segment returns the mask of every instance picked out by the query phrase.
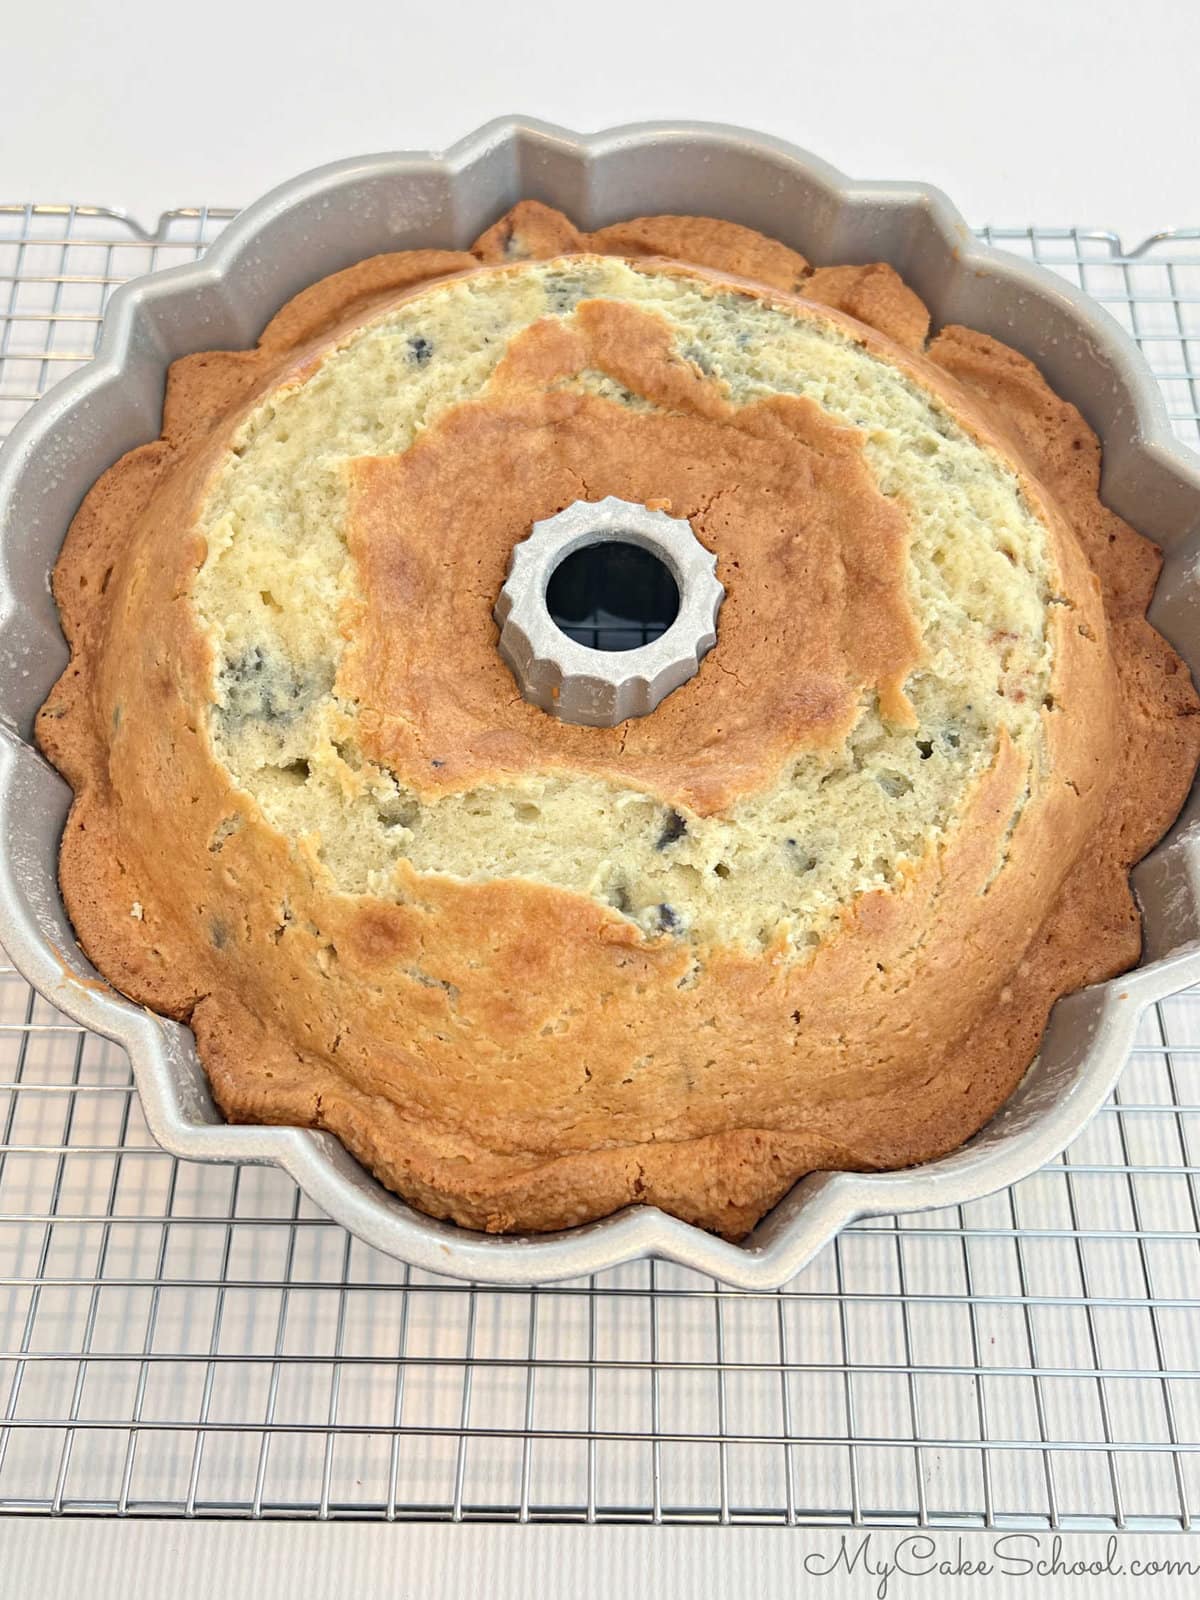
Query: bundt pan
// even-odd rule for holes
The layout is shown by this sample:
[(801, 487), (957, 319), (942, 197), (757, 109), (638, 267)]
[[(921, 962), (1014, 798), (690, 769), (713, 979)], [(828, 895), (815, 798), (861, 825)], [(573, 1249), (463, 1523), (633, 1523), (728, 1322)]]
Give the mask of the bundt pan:
[(729, 1243), (646, 1206), (559, 1234), (523, 1237), (478, 1235), (425, 1217), (379, 1186), (329, 1134), (277, 1126), (227, 1126), (212, 1103), (190, 1031), (126, 1001), (102, 980), (78, 949), (58, 890), (55, 861), (71, 791), (31, 746), (33, 716), (65, 664), (67, 653), (47, 580), (74, 511), (93, 480), (128, 449), (158, 436), (167, 364), (192, 350), (250, 346), (276, 309), (307, 284), (374, 253), (425, 246), (462, 247), (518, 199), (533, 197), (561, 208), (588, 230), (638, 213), (700, 213), (742, 222), (799, 249), (816, 264), (890, 261), (931, 307), (935, 323), (960, 322), (997, 336), (1035, 360), (1055, 388), (1078, 406), (1103, 440), (1105, 501), (1164, 547), (1166, 560), (1150, 618), (1200, 676), (1200, 615), (1194, 571), (1200, 552), (1200, 462), (1173, 439), (1156, 384), (1131, 341), (1101, 308), (1044, 269), (979, 244), (942, 194), (921, 185), (851, 182), (818, 159), (775, 139), (707, 124), (644, 124), (584, 137), (521, 119), (493, 122), (443, 155), (398, 153), (336, 163), (290, 181), (244, 211), (200, 262), (139, 280), (114, 294), (96, 361), (55, 388), (19, 425), (0, 457), (0, 820), (0, 937), (18, 968), (55, 1007), (128, 1049), (150, 1129), (165, 1149), (185, 1158), (279, 1165), (327, 1213), (372, 1245), (425, 1269), (486, 1281), (520, 1284), (578, 1276), (649, 1255), (675, 1260), (747, 1289), (781, 1285), (853, 1218), (962, 1203), (1018, 1180), (1061, 1151), (1103, 1103), (1127, 1056), (1146, 1006), (1200, 979), (1200, 839), (1195, 792), (1172, 831), (1132, 875), (1144, 915), (1143, 964), (1118, 979), (1071, 995), (1056, 1005), (1038, 1059), (992, 1123), (956, 1153), (911, 1170), (877, 1173), (826, 1172), (805, 1178), (741, 1244)]

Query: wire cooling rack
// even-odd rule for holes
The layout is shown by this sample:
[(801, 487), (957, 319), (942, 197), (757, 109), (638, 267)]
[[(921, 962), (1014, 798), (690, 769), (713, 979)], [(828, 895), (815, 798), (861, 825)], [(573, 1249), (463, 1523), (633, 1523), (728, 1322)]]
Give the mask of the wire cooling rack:
[[(1062, 1158), (1011, 1190), (961, 1208), (852, 1226), (779, 1293), (738, 1293), (682, 1268), (647, 1262), (534, 1292), (477, 1288), (408, 1269), (360, 1244), (314, 1209), (278, 1170), (186, 1164), (156, 1149), (145, 1127), (123, 1051), (58, 1015), (8, 967), (0, 969), (0, 1510), (130, 1515), (796, 1523), (814, 1526), (1160, 1530), (1200, 1528), (1200, 989), (1162, 1004), (1146, 1017), (1118, 1093)], [(125, 278), (194, 257), (232, 214), (207, 208), (170, 213), (152, 233), (97, 207), (0, 207), (0, 435), (47, 387), (91, 356), (109, 292)], [(1107, 231), (994, 229), (984, 237), (1044, 263), (1098, 297), (1140, 341), (1162, 384), (1180, 438), (1200, 445), (1200, 230), (1172, 231), (1129, 251)]]

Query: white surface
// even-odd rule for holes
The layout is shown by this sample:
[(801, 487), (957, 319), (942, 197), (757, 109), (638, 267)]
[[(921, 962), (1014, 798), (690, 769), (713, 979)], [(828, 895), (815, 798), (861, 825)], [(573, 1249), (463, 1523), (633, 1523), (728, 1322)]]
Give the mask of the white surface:
[(587, 130), (634, 119), (700, 117), (758, 127), (812, 148), (854, 176), (915, 178), (944, 186), (970, 221), (1104, 224), (1135, 240), (1162, 226), (1200, 221), (1200, 161), (1195, 122), (1200, 74), (1200, 6), (1193, 0), (914, 0), (764, 1), (752, 8), (713, 1), (609, 0), (605, 6), (525, 0), (434, 0), (418, 6), (390, 0), (207, 1), (202, 7), (138, 0), (81, 5), (79, 0), (27, 0), (3, 19), (5, 70), (0, 141), (0, 200), (76, 200), (123, 207), (145, 220), (181, 203), (239, 205), (301, 169), (339, 157), (390, 148), (441, 148), (491, 116), (519, 111)]
[[(871, 1532), (801, 1529), (788, 1531), (626, 1527), (606, 1530), (562, 1527), (332, 1525), (0, 1520), (0, 1597), (86, 1595), (92, 1600), (127, 1600), (131, 1593), (169, 1595), (175, 1600), (280, 1600), (345, 1600), (462, 1600), (477, 1594), (489, 1600), (528, 1600), (529, 1595), (594, 1600), (634, 1594), (641, 1600), (798, 1600), (855, 1600), (926, 1595), (932, 1600), (994, 1600), (1037, 1595), (1097, 1600), (1129, 1594), (1194, 1596), (1200, 1557), (1195, 1540), (1169, 1535), (1053, 1535)], [(1186, 1563), (1190, 1570), (1159, 1573), (1151, 1563)]]

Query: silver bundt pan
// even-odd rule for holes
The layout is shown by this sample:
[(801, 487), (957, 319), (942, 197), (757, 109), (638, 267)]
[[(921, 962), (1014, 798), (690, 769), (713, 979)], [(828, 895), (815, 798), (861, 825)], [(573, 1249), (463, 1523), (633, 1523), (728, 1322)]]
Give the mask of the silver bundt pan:
[(936, 324), (959, 321), (997, 336), (1035, 358), (1054, 386), (1078, 405), (1103, 439), (1106, 502), (1163, 544), (1167, 558), (1151, 617), (1197, 672), (1200, 667), (1200, 461), (1173, 439), (1157, 386), (1130, 339), (1095, 303), (1047, 271), (978, 243), (943, 194), (922, 185), (852, 182), (818, 159), (777, 140), (711, 124), (645, 124), (584, 137), (520, 118), (491, 123), (444, 154), (388, 154), (331, 164), (283, 185), (241, 213), (199, 263), (154, 274), (114, 293), (96, 360), (53, 390), (16, 428), (0, 459), (0, 936), (18, 968), (55, 1007), (127, 1048), (152, 1134), (181, 1158), (280, 1165), (322, 1209), (372, 1245), (423, 1268), (484, 1281), (525, 1284), (578, 1276), (650, 1254), (674, 1260), (746, 1288), (774, 1288), (796, 1273), (844, 1225), (857, 1217), (962, 1203), (1018, 1180), (1052, 1157), (1077, 1135), (1110, 1092), (1147, 1005), (1200, 979), (1200, 838), (1196, 792), (1172, 833), (1133, 874), (1145, 919), (1145, 960), (1135, 972), (1063, 999), (1054, 1010), (1039, 1058), (1001, 1113), (961, 1151), (912, 1170), (882, 1174), (826, 1173), (807, 1178), (738, 1246), (647, 1207), (555, 1235), (500, 1239), (428, 1220), (380, 1187), (330, 1136), (300, 1129), (228, 1126), (213, 1107), (190, 1031), (135, 1006), (109, 988), (78, 950), (57, 888), (56, 855), (71, 792), (30, 745), (33, 716), (67, 658), (47, 580), (72, 515), (91, 482), (125, 451), (159, 434), (166, 367), (175, 358), (202, 348), (249, 346), (278, 306), (310, 282), (376, 252), (423, 246), (462, 247), (520, 197), (536, 197), (562, 208), (587, 229), (646, 212), (702, 213), (746, 223), (794, 246), (817, 263), (888, 260), (930, 304)]

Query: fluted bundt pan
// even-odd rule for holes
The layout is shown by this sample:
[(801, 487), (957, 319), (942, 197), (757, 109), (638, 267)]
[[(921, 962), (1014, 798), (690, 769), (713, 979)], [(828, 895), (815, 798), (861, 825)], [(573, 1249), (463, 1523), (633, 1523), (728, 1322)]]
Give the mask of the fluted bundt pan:
[[(279, 1164), (330, 1215), (372, 1244), (425, 1269), (494, 1282), (528, 1283), (584, 1274), (647, 1254), (673, 1259), (749, 1288), (774, 1287), (795, 1273), (844, 1224), (859, 1216), (960, 1203), (1015, 1181), (1060, 1151), (1103, 1102), (1129, 1051), (1139, 1016), (1147, 1004), (1200, 979), (1200, 847), (1195, 836), (1195, 794), (1170, 834), (1132, 874), (1144, 916), (1144, 962), (1117, 980), (1074, 994), (1056, 1006), (1038, 1059), (993, 1122), (955, 1154), (917, 1168), (880, 1174), (824, 1173), (805, 1179), (741, 1244), (730, 1244), (645, 1206), (563, 1233), (524, 1238), (479, 1235), (421, 1216), (376, 1183), (330, 1135), (297, 1129), (226, 1125), (213, 1105), (190, 1031), (123, 1000), (79, 952), (57, 888), (57, 849), (71, 791), (31, 747), (32, 719), (67, 658), (47, 579), (76, 506), (95, 478), (125, 451), (158, 435), (167, 365), (192, 350), (249, 346), (277, 308), (308, 283), (375, 253), (425, 246), (462, 247), (519, 198), (543, 199), (589, 230), (638, 213), (708, 214), (748, 225), (799, 250), (814, 263), (889, 261), (931, 306), (935, 323), (960, 322), (994, 335), (1034, 359), (1055, 389), (1079, 406), (1104, 443), (1106, 503), (1162, 544), (1167, 558), (1150, 618), (1196, 671), (1200, 666), (1200, 622), (1192, 576), (1200, 540), (1200, 462), (1172, 438), (1156, 384), (1129, 339), (1096, 304), (1041, 268), (978, 244), (943, 195), (919, 185), (853, 183), (803, 151), (751, 133), (701, 124), (643, 125), (585, 137), (518, 119), (487, 125), (443, 156), (404, 153), (346, 161), (294, 179), (247, 209), (200, 262), (133, 283), (114, 294), (97, 360), (58, 387), (22, 421), (0, 456), (0, 714), (0, 808), (6, 845), (0, 860), (0, 936), (20, 970), (58, 1008), (129, 1049), (150, 1130), (166, 1148), (185, 1158)], [(704, 594), (709, 616), (720, 595)]]

